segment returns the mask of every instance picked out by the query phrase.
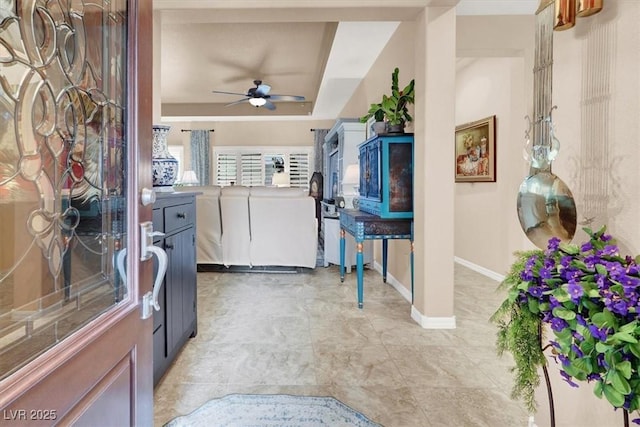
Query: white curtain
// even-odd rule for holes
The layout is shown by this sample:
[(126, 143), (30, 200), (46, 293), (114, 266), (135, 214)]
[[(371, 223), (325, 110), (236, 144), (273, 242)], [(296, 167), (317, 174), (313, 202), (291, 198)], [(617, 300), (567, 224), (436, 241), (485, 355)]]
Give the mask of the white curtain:
[(210, 145), (209, 130), (191, 130), (191, 162), (192, 168), (195, 172), (201, 186), (202, 185), (210, 185)]

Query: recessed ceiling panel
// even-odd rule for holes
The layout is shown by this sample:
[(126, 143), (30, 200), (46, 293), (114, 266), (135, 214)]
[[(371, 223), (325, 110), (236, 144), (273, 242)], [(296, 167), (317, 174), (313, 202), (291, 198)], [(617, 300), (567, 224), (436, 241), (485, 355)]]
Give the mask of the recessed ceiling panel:
[(244, 94), (254, 85), (253, 81), (258, 79), (271, 86), (271, 94), (301, 95), (311, 102), (316, 96), (320, 79), (329, 49), (326, 32), (335, 30), (335, 25), (324, 23), (248, 23), (244, 24), (166, 24), (162, 27), (161, 82), (162, 103), (220, 103), (225, 104), (238, 100), (238, 96), (212, 93), (212, 90), (235, 92)]

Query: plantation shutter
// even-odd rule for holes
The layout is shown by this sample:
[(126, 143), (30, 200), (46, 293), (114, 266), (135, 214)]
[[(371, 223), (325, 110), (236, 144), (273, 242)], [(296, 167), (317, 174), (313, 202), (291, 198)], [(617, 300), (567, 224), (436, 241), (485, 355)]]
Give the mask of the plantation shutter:
[(261, 153), (252, 153), (244, 154), (241, 154), (241, 185), (246, 186), (259, 186), (263, 185), (262, 161), (262, 157)]
[(234, 184), (238, 182), (237, 171), (237, 159), (238, 155), (235, 153), (219, 153), (216, 157), (216, 184), (220, 186), (226, 186)]
[(284, 163), (285, 156), (281, 154), (264, 154), (264, 170), (265, 172), (264, 185), (268, 186), (272, 185), (272, 179), (275, 172), (276, 174), (276, 159)]
[(290, 186), (295, 187), (309, 189), (310, 171), (310, 157), (308, 153), (290, 153), (289, 159)]

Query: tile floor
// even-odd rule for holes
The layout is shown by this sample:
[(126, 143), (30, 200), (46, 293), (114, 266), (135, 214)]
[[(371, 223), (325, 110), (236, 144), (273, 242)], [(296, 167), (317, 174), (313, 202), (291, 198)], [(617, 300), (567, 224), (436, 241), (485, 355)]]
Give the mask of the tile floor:
[(494, 351), (495, 327), (487, 321), (503, 297), (495, 292), (498, 283), (462, 266), (456, 265), (455, 313), (458, 327), (454, 330), (424, 330), (410, 318), (410, 304), (373, 270), (365, 270), (365, 303), (363, 311), (356, 308), (356, 274), (348, 274), (344, 284), (340, 284), (338, 268), (334, 266), (297, 274), (219, 273), (198, 273), (198, 336), (188, 342), (155, 391), (155, 426), (161, 426), (172, 418), (192, 411), (210, 399), (232, 393), (279, 393), (333, 396), (386, 427), (401, 426), (414, 427), (465, 426), (511, 427), (527, 425), (527, 414), (520, 404), (510, 400), (511, 378), (508, 371), (511, 361), (506, 357), (498, 358)]

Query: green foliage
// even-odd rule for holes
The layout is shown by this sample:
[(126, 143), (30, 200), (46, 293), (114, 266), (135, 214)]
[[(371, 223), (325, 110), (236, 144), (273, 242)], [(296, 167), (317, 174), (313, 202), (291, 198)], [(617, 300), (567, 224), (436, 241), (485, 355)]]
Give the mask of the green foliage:
[[(512, 352), (516, 364), (513, 396), (522, 399), (530, 411), (535, 411), (534, 390), (539, 383), (538, 368), (546, 364), (546, 359), (541, 349), (541, 342), (552, 348), (551, 353), (559, 368), (560, 375), (571, 387), (578, 387), (578, 382), (585, 381), (594, 383), (594, 392), (597, 397), (604, 398), (614, 407), (637, 413), (640, 408), (640, 283), (640, 268), (637, 257), (621, 256), (612, 236), (605, 234), (605, 227), (596, 232), (584, 228), (591, 239), (580, 246), (562, 243), (558, 238), (550, 238), (547, 250), (520, 252), (499, 289), (506, 290), (508, 295), (491, 319), (498, 324), (497, 350), (500, 355), (505, 351)], [(554, 336), (547, 341), (541, 335), (541, 325), (549, 326)], [(632, 421), (640, 425), (640, 417)]]
[(364, 123), (371, 117), (375, 117), (376, 121), (386, 120), (391, 125), (399, 125), (404, 123), (413, 121), (413, 117), (409, 114), (408, 105), (414, 104), (415, 86), (415, 80), (413, 79), (401, 91), (399, 88), (399, 70), (396, 66), (392, 74), (391, 95), (384, 94), (380, 103), (372, 103), (367, 114), (361, 117), (360, 121)]
[(382, 106), (387, 122), (391, 125), (398, 125), (407, 122), (413, 121), (413, 117), (409, 114), (407, 106), (414, 103), (414, 88), (415, 82), (413, 78), (408, 85), (401, 91), (399, 90), (398, 79), (399, 69), (395, 67), (392, 77), (391, 96), (383, 95)]
[(384, 121), (384, 111), (382, 108), (382, 104), (378, 103), (372, 103), (368, 112), (367, 115), (361, 117), (360, 120), (361, 123), (366, 123), (371, 117), (375, 117), (375, 121)]
[(536, 412), (535, 389), (540, 383), (538, 368), (546, 364), (546, 360), (542, 351), (538, 334), (541, 322), (538, 314), (533, 312), (526, 307), (522, 307), (517, 298), (519, 292), (518, 287), (521, 283), (520, 273), (524, 268), (526, 260), (535, 254), (542, 253), (539, 250), (516, 252), (516, 260), (498, 289), (507, 291), (508, 297), (490, 319), (498, 325), (498, 330), (496, 346), (498, 355), (502, 355), (506, 350), (512, 354), (515, 364), (512, 370), (514, 377), (514, 384), (511, 395), (513, 399), (520, 399), (525, 405), (528, 411), (532, 413)]

